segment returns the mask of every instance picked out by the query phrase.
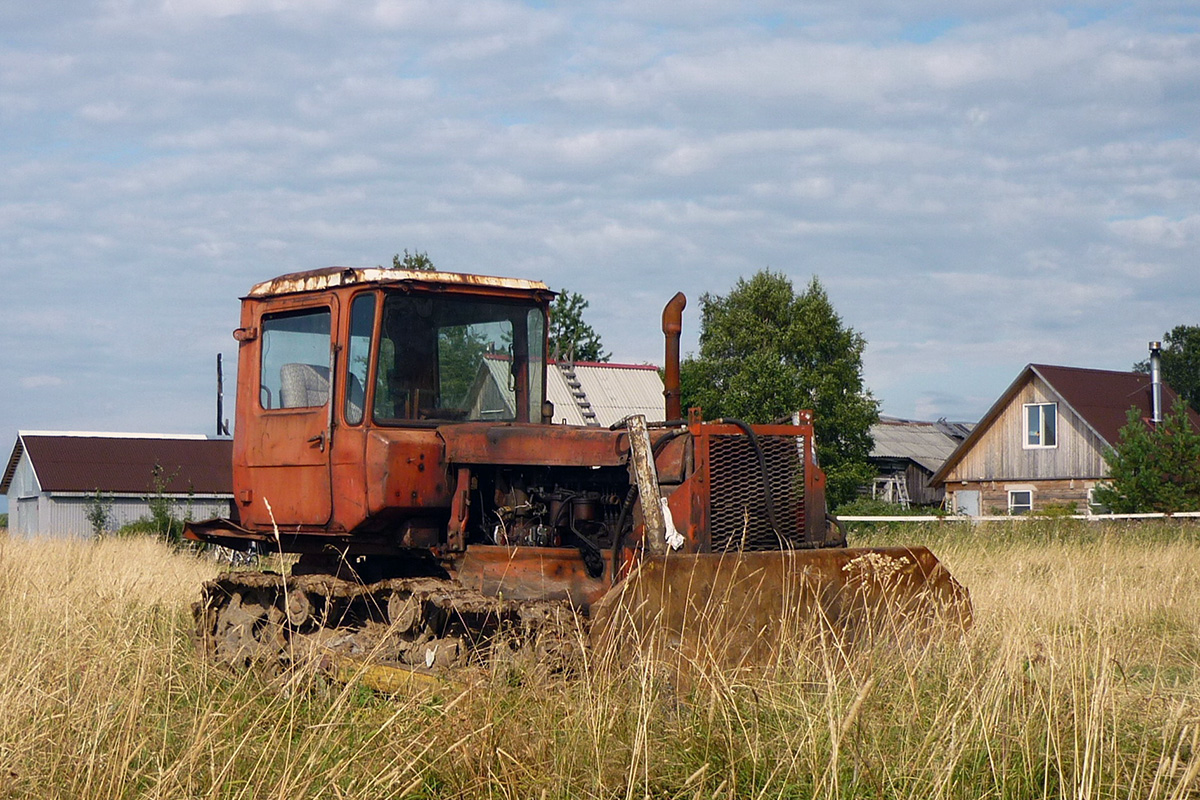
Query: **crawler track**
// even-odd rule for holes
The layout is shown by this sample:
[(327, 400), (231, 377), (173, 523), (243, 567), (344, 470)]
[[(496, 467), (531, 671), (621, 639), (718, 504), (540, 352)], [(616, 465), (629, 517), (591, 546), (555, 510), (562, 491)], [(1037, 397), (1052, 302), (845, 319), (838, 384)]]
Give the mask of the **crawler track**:
[(403, 665), (422, 670), (449, 672), (528, 654), (538, 663), (557, 669), (568, 668), (581, 655), (582, 642), (586, 640), (586, 623), (565, 602), (519, 602), (484, 596), (449, 579), (426, 577), (389, 579), (366, 585), (326, 575), (282, 576), (278, 574), (246, 571), (228, 573), (204, 584), (201, 600), (193, 605), (198, 642), (210, 660), (234, 666), (286, 666), (330, 656), (350, 656), (374, 663)]

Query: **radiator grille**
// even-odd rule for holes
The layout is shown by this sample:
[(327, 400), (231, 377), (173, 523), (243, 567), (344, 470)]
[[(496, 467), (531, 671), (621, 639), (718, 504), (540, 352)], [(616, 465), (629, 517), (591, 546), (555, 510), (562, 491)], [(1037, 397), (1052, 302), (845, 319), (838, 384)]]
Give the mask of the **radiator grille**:
[(714, 552), (729, 550), (771, 551), (804, 546), (804, 482), (803, 439), (789, 436), (759, 436), (758, 441), (765, 457), (779, 535), (772, 529), (765, 501), (762, 475), (757, 456), (748, 437), (741, 435), (718, 435), (709, 437), (710, 521), (711, 545)]

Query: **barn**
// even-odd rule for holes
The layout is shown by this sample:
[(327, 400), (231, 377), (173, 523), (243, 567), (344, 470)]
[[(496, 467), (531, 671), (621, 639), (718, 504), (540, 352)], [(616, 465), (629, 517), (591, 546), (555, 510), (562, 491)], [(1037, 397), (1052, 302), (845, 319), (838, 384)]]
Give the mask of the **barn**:
[(88, 512), (100, 505), (107, 514), (105, 529), (111, 530), (150, 515), (150, 499), (160, 496), (170, 501), (175, 517), (198, 519), (229, 515), (232, 497), (232, 442), (226, 438), (211, 438), (201, 435), (20, 431), (0, 483), (0, 492), (8, 496), (10, 535), (66, 537), (93, 536), (94, 528)]

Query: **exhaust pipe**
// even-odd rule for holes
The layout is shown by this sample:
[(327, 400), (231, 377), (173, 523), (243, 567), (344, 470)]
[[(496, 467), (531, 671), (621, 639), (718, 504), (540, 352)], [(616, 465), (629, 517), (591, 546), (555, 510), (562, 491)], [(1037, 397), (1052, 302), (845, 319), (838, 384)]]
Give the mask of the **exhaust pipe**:
[(1152, 422), (1155, 426), (1162, 421), (1162, 390), (1161, 367), (1161, 342), (1157, 341), (1149, 341), (1152, 402)]
[(670, 421), (681, 420), (683, 416), (681, 405), (680, 378), (680, 340), (682, 328), (682, 313), (686, 305), (686, 296), (681, 292), (677, 292), (664, 308), (662, 319), (662, 330), (665, 336), (664, 386), (665, 410), (665, 420)]

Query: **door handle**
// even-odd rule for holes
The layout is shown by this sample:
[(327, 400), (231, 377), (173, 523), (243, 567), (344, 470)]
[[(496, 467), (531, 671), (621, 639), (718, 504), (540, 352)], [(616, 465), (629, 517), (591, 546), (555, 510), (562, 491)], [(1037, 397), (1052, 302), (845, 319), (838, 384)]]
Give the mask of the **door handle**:
[(325, 448), (325, 433), (322, 432), (306, 440), (308, 444), (317, 444), (321, 452), (324, 452)]

